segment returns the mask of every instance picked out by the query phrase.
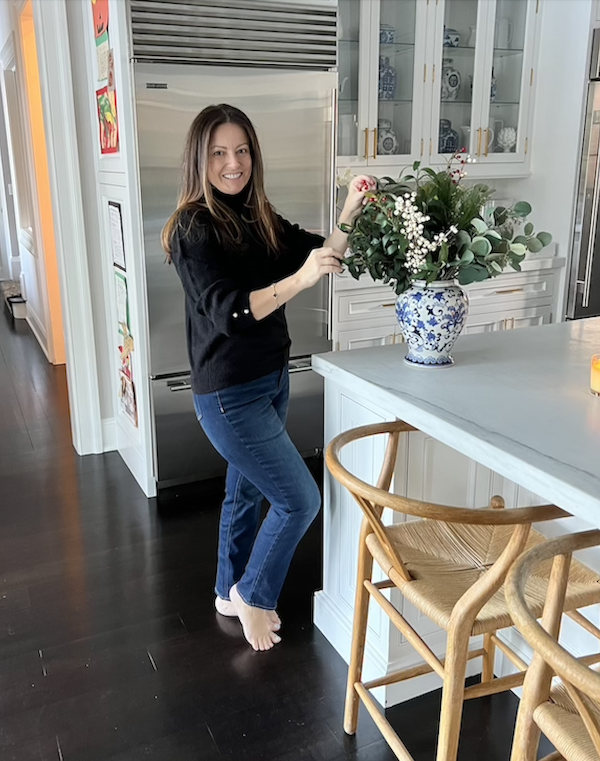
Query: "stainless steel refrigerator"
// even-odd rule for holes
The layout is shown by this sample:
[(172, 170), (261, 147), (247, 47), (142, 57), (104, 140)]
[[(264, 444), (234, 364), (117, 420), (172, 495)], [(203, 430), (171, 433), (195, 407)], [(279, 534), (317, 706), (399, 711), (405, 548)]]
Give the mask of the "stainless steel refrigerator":
[(600, 123), (600, 29), (596, 29), (594, 33), (587, 96), (586, 114), (578, 185), (578, 189), (567, 305), (567, 318), (572, 319), (600, 316)]
[[(138, 146), (142, 204), (150, 338), (151, 392), (154, 422), (155, 474), (159, 487), (217, 476), (224, 472), (224, 463), (204, 435), (194, 413), (185, 335), (183, 290), (174, 268), (166, 263), (159, 232), (176, 205), (184, 140), (192, 120), (206, 105), (225, 102), (243, 109), (254, 123), (264, 156), (266, 193), (278, 212), (306, 229), (327, 236), (334, 220), (334, 147), (337, 75), (333, 72), (189, 65), (174, 63), (135, 63)], [(317, 286), (302, 293), (285, 306), (291, 337), (291, 395), (288, 430), (302, 454), (313, 453), (323, 446), (323, 380), (310, 369), (310, 354), (330, 350), (330, 282), (323, 278)]]

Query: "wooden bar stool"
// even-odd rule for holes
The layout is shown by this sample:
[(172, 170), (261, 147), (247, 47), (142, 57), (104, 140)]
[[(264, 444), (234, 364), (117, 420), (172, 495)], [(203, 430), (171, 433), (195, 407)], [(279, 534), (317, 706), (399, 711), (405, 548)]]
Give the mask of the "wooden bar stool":
[[(565, 536), (541, 544), (523, 554), (516, 562), (507, 577), (505, 588), (507, 603), (517, 629), (534, 650), (534, 656), (526, 676), (516, 724), (511, 761), (536, 761), (541, 730), (558, 750), (543, 760), (564, 759), (568, 761), (600, 761), (600, 673), (588, 667), (600, 662), (600, 654), (576, 658), (558, 643), (561, 617), (569, 587), (568, 580), (575, 564), (571, 557), (574, 551), (600, 545), (600, 531), (594, 530)], [(529, 579), (536, 575), (539, 564), (549, 565), (552, 560), (551, 574), (541, 624), (536, 620), (538, 613), (532, 610), (527, 591)], [(586, 619), (579, 622), (592, 634), (600, 639), (600, 630)]]
[[(496, 634), (498, 630), (512, 625), (502, 586), (507, 572), (523, 550), (543, 542), (544, 537), (531, 529), (531, 523), (569, 516), (554, 505), (512, 509), (496, 509), (505, 506), (501, 497), (493, 497), (491, 509), (473, 509), (432, 504), (406, 498), (389, 492), (395, 465), (399, 435), (416, 429), (401, 421), (359, 427), (337, 436), (327, 448), (326, 461), (331, 474), (351, 492), (364, 514), (360, 537), (355, 607), (344, 724), (345, 733), (355, 734), (361, 699), (397, 757), (403, 761), (412, 761), (412, 757), (381, 711), (369, 690), (433, 672), (443, 679), (443, 688), (437, 754), (437, 761), (456, 761), (464, 700), (511, 689), (522, 684), (527, 666)], [(389, 674), (367, 683), (361, 681), (370, 597), (374, 599), (424, 660), (423, 664)], [(367, 484), (350, 473), (340, 462), (340, 450), (360, 438), (383, 434), (390, 436), (377, 486)], [(396, 586), (405, 598), (447, 633), (446, 659), (440, 659), (381, 591)], [(564, 603), (565, 611), (600, 602), (600, 589), (597, 576), (578, 564), (573, 564)], [(541, 616), (548, 576), (541, 573), (528, 581), (527, 591), (535, 613)], [(493, 672), (495, 647), (500, 649), (519, 670), (517, 674), (495, 679)], [(483, 657), (482, 683), (465, 689), (466, 663), (474, 657)], [(420, 519), (389, 526), (382, 524), (381, 517), (385, 507)], [(384, 582), (372, 583), (373, 558), (388, 577)], [(470, 637), (483, 635), (483, 648), (469, 650)]]

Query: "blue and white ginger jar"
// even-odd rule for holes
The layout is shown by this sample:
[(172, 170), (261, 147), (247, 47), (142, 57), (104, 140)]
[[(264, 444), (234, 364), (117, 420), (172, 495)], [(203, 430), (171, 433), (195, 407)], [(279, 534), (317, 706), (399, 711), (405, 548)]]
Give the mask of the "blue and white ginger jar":
[(399, 296), (396, 303), (396, 314), (402, 334), (409, 347), (405, 360), (408, 364), (420, 366), (440, 367), (449, 366), (454, 363), (450, 353), (455, 341), (465, 324), (468, 310), (468, 299), (463, 290), (453, 281), (435, 281), (428, 284), (424, 281), (415, 281), (412, 286)]

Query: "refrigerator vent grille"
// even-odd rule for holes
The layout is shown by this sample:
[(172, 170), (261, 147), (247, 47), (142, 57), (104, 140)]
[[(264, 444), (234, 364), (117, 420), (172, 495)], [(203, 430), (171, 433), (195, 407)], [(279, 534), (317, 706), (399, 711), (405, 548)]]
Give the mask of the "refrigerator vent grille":
[(337, 35), (336, 24), (336, 7), (328, 0), (311, 0), (310, 4), (299, 2), (274, 2), (270, 0), (226, 0), (189, 0), (185, 2), (174, 0), (131, 0), (131, 21), (134, 59), (140, 61), (190, 63), (221, 66), (226, 65), (327, 70), (336, 66)]

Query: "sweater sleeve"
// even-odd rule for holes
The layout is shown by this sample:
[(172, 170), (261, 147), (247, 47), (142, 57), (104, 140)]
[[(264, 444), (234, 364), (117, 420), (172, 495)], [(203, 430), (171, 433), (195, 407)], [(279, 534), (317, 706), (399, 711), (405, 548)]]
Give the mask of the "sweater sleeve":
[(186, 233), (181, 230), (174, 237), (172, 260), (180, 278), (186, 295), (195, 312), (208, 318), (219, 332), (227, 336), (242, 332), (257, 322), (250, 309), (250, 291), (232, 278), (224, 265), (224, 254), (211, 236), (208, 225), (199, 223)]
[(310, 253), (313, 249), (322, 247), (325, 239), (320, 235), (309, 232), (303, 229), (297, 224), (293, 224), (281, 217), (278, 217), (282, 226), (285, 247), (285, 251), (281, 259), (281, 277), (285, 277), (294, 273), (304, 264)]

